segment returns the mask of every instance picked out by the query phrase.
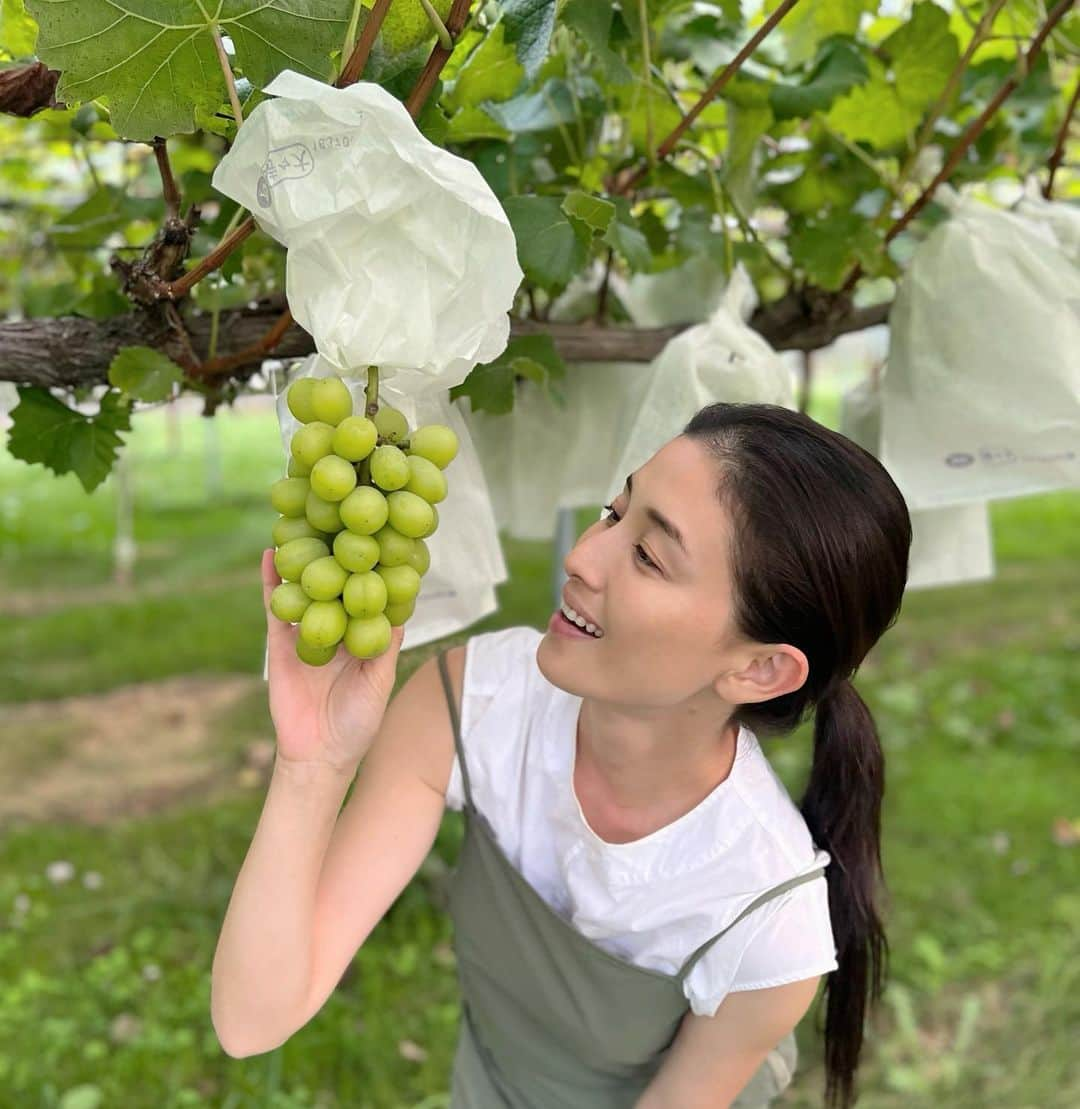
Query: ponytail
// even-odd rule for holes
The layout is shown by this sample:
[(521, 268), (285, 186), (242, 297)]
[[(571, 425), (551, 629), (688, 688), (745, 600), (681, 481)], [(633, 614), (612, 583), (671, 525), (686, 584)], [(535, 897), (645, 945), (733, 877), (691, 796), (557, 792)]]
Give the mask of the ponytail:
[(855, 1099), (854, 1079), (863, 1042), (864, 1022), (868, 1007), (879, 1000), (886, 975), (888, 945), (879, 912), (878, 883), (884, 884), (880, 853), (880, 812), (884, 789), (884, 757), (872, 714), (850, 681), (843, 680), (827, 689), (816, 708), (812, 763), (807, 787), (799, 807), (815, 842), (832, 856), (826, 873), (831, 921), (839, 968), (828, 976), (825, 992), (826, 1016), (825, 1027), (826, 1105), (847, 1108)]

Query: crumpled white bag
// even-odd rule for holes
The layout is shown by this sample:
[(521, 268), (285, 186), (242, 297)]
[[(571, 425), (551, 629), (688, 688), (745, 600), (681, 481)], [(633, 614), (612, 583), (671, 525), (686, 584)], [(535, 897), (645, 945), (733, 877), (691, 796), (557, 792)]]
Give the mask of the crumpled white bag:
[[(906, 589), (911, 590), (988, 580), (995, 576), (995, 564), (988, 504), (983, 502), (924, 509), (909, 509), (913, 532)], [(867, 377), (841, 396), (840, 432), (875, 456), (880, 457), (881, 425), (881, 382)]]
[[(529, 380), (516, 384), (514, 408), (506, 415), (468, 409), (467, 420), (486, 474), (498, 527), (516, 539), (549, 540), (555, 535), (558, 509), (595, 505), (605, 496), (608, 475), (648, 381), (651, 366), (644, 362), (567, 363), (566, 380), (557, 384), (567, 404), (561, 408), (544, 388)], [(595, 265), (592, 274), (577, 276), (552, 306), (550, 319), (565, 322), (579, 322), (595, 302), (595, 292), (604, 267)]]
[[(430, 567), (423, 576), (413, 615), (406, 621), (403, 647), (413, 648), (459, 631), (497, 610), (496, 585), (509, 578), (484, 474), (459, 404), (450, 401), (446, 392), (406, 395), (380, 382), (380, 402), (401, 410), (412, 429), (430, 423), (446, 424), (459, 438), (459, 451), (446, 470), (448, 494), (438, 505), (439, 525), (435, 533), (424, 540), (430, 552)], [(300, 425), (286, 405), (287, 386), (299, 378), (334, 376), (340, 371), (316, 352), (294, 365), (290, 372), (275, 371), (272, 376), (283, 451), (282, 476), (286, 472), (291, 438)], [(361, 413), (365, 402), (366, 372), (363, 378), (343, 377), (352, 395), (354, 412)]]
[(1037, 183), (1033, 180), (1028, 182), (1026, 195), (1018, 202), (1015, 209), (1018, 214), (1035, 223), (1044, 225), (1053, 237), (1057, 245), (1074, 264), (1080, 267), (1080, 206), (1043, 198), (1037, 187)]
[(913, 508), (982, 502), (1042, 492), (1080, 484), (1080, 268), (1061, 248), (1049, 225), (963, 197), (944, 186), (937, 195), (952, 211), (916, 250), (904, 275), (890, 316), (891, 346), (882, 399), (882, 460)]
[(782, 357), (746, 323), (756, 304), (756, 293), (744, 267), (737, 265), (718, 304), (707, 320), (683, 331), (670, 340), (650, 366), (650, 381), (638, 405), (638, 412), (627, 432), (617, 463), (609, 475), (605, 500), (618, 495), (625, 483), (625, 478), (681, 432), (686, 423), (705, 405), (717, 402), (777, 404), (791, 409), (795, 407), (792, 373)]
[(233, 144), (213, 174), (212, 186), (249, 209), (260, 227), (287, 247), (286, 296), (294, 318), (314, 339), (317, 350), (342, 373), (378, 365), (381, 380), (412, 396), (449, 389), (461, 383), (475, 365), (492, 360), (504, 350), (509, 336), (509, 311), (522, 276), (513, 232), (500, 203), (474, 164), (429, 142), (418, 129), (401, 102), (376, 84), (360, 81), (342, 90), (286, 69), (264, 89), (275, 98), (258, 104), (240, 128)]

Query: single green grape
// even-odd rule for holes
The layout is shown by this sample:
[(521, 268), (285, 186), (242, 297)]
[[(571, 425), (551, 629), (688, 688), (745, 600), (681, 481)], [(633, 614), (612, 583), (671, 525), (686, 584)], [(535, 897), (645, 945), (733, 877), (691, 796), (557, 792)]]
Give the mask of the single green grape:
[(336, 654), (338, 649), (337, 643), (324, 647), (311, 646), (301, 637), (297, 635), (296, 644), (296, 654), (306, 665), (317, 666), (324, 665), (332, 661)]
[(430, 534), (435, 524), (434, 507), (417, 494), (403, 490), (388, 493), (389, 519), (390, 526), (403, 535), (414, 539)]
[(312, 407), (312, 396), (315, 379), (309, 378), (299, 378), (289, 386), (286, 395), (287, 406), (295, 418), (300, 422), (306, 424), (311, 422), (317, 418)]
[(310, 487), (308, 478), (293, 478), (287, 477), (278, 480), (272, 484), (270, 492), (271, 503), (275, 510), (287, 517), (303, 517), (305, 500)]
[(418, 538), (428, 538), (437, 530), (439, 523), (439, 516), (437, 507), (431, 504), (431, 509), (433, 516), (433, 521), (430, 529)]
[(445, 469), (457, 454), (459, 447), (458, 437), (454, 431), (445, 425), (431, 424), (419, 428), (410, 436), (409, 454), (423, 457), (434, 463), (440, 470)]
[(401, 411), (391, 406), (381, 405), (373, 419), (374, 423), (380, 436), (391, 443), (400, 442), (408, 438), (409, 432), (407, 419)]
[(343, 590), (342, 600), (346, 612), (352, 617), (370, 618), (383, 611), (387, 604), (387, 587), (381, 576), (373, 570), (365, 572), (351, 574)]
[(407, 459), (410, 475), (405, 490), (415, 494), (432, 504), (440, 502), (447, 496), (448, 488), (445, 476), (436, 464), (424, 456), (408, 453)]
[(362, 485), (353, 490), (340, 504), (340, 512), (341, 520), (350, 531), (363, 535), (371, 535), (384, 526), (388, 520), (389, 508), (384, 494), (372, 486)]
[(311, 403), (317, 419), (336, 427), (343, 420), (353, 414), (353, 404), (351, 394), (345, 383), (338, 375), (316, 379), (312, 392)]
[(385, 615), (392, 626), (400, 626), (406, 623), (408, 619), (412, 616), (415, 610), (415, 597), (407, 602), (392, 605), (388, 605), (384, 611)]
[(335, 429), (332, 442), (334, 452), (340, 457), (355, 462), (366, 458), (376, 446), (378, 431), (375, 423), (365, 416), (353, 415), (341, 421)]
[(422, 538), (413, 539), (413, 549), (405, 564), (412, 566), (422, 577), (430, 567), (431, 562), (429, 548)]
[(295, 517), (279, 516), (272, 529), (272, 539), (274, 547), (279, 547), (293, 539), (307, 537), (323, 539), (325, 534), (317, 529), (303, 516)]
[(340, 596), (349, 575), (331, 554), (314, 560), (305, 567), (301, 575), (300, 584), (304, 592), (314, 601), (330, 601)]
[(363, 659), (375, 658), (385, 652), (391, 644), (391, 624), (382, 613), (369, 618), (353, 617), (348, 620), (344, 637), (345, 648), (354, 656)]
[(308, 477), (311, 472), (311, 467), (298, 461), (295, 457), (290, 457), (287, 469), (287, 473), (289, 477)]
[(338, 533), (333, 540), (333, 554), (342, 567), (353, 573), (360, 573), (371, 570), (379, 558), (380, 550), (378, 542), (372, 535), (358, 535), (346, 529)]
[(289, 541), (277, 549), (274, 556), (274, 565), (279, 576), (286, 581), (299, 581), (305, 567), (313, 560), (329, 555), (330, 549), (323, 540), (309, 537), (301, 537)]
[(343, 638), (348, 618), (340, 599), (312, 601), (301, 618), (299, 637), (313, 647), (327, 647), (336, 644)]
[(388, 491), (401, 489), (408, 482), (410, 474), (405, 453), (394, 445), (386, 444), (376, 448), (370, 457), (370, 470), (372, 481), (382, 489)]
[(414, 568), (408, 565), (387, 566), (377, 565), (374, 572), (378, 573), (383, 579), (387, 588), (388, 604), (398, 604), (405, 603), (415, 598), (419, 592), (421, 581), (420, 576)]
[(406, 563), (412, 551), (414, 540), (402, 534), (388, 524), (373, 535), (379, 547), (379, 562), (384, 566), (399, 566)]
[(305, 504), (305, 515), (308, 522), (314, 527), (327, 534), (334, 534), (341, 530), (343, 526), (338, 504), (325, 500), (316, 494), (314, 490), (309, 490)]
[(288, 623), (295, 623), (299, 622), (306, 608), (312, 603), (312, 599), (307, 595), (299, 584), (295, 582), (281, 582), (272, 592), (270, 602), (271, 611), (278, 619)]
[(324, 500), (330, 502), (340, 502), (355, 488), (357, 481), (356, 471), (352, 463), (334, 454), (330, 454), (318, 460), (312, 468), (310, 479), (311, 490)]
[(320, 420), (303, 425), (294, 435), (290, 443), (290, 454), (304, 465), (311, 467), (320, 459), (332, 453), (333, 426)]

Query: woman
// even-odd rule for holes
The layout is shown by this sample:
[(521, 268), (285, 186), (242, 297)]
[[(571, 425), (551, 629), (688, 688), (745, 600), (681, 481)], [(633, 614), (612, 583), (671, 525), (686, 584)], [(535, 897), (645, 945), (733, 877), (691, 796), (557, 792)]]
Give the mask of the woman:
[[(790, 1079), (777, 1071), (778, 1054), (826, 975), (826, 1097), (832, 1104), (851, 1105), (867, 1006), (880, 995), (887, 951), (878, 902), (883, 761), (872, 717), (848, 679), (898, 613), (907, 573), (912, 526), (900, 492), (873, 455), (801, 414), (771, 405), (713, 404), (632, 475), (604, 517), (583, 534), (566, 561), (565, 602), (587, 629), (576, 635), (558, 612), (544, 635), (519, 627), (478, 636), (419, 667), (389, 706), (402, 630), (384, 656), (363, 664), (345, 655), (316, 671), (294, 661), (291, 628), (271, 621), (270, 696), (279, 749), (266, 805), (228, 909), (214, 962), (214, 1026), (230, 1055), (273, 1049), (318, 1012), (358, 948), (427, 855), (446, 806), (465, 809), (467, 834), (450, 899), (464, 1009), (453, 1077), (453, 1109), (619, 1106), (654, 1109), (760, 1104)], [(758, 747), (758, 738), (787, 734), (814, 711), (814, 751), (807, 791), (796, 809)], [(364, 770), (340, 819), (337, 809), (362, 760)], [(266, 594), (277, 581), (264, 555)]]

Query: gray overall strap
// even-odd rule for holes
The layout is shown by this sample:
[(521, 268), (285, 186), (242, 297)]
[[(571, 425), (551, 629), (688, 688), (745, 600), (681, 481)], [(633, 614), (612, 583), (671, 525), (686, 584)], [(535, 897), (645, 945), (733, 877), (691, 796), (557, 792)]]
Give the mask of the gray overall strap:
[(719, 939), (731, 928), (753, 910), (798, 885), (816, 878), (825, 873), (825, 867), (819, 867), (807, 873), (788, 879), (757, 897), (749, 904), (722, 930), (699, 946), (683, 965), (678, 975), (678, 981), (682, 983), (712, 943)]
[(438, 664), (452, 723), (454, 739), (462, 777), (466, 808), (474, 808), (466, 763), (460, 733), (459, 716), (454, 700), (451, 680), (447, 669), (446, 656), (445, 650), (438, 655)]

